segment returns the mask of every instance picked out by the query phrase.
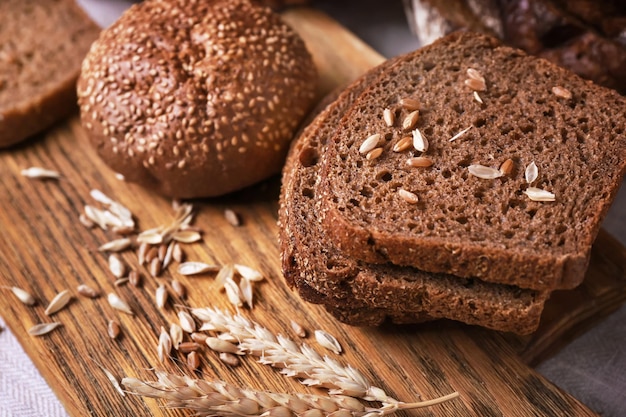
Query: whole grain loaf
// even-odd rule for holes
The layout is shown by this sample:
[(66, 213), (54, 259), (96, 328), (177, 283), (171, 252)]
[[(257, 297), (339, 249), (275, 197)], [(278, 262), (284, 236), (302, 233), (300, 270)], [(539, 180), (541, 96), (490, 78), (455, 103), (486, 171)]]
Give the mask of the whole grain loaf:
[(460, 278), (448, 275), (424, 273), (415, 269), (390, 265), (372, 265), (349, 258), (336, 248), (321, 228), (315, 197), (318, 191), (319, 171), (328, 140), (344, 114), (368, 84), (395, 65), (397, 61), (390, 61), (373, 70), (346, 90), (314, 120), (292, 145), (283, 173), (279, 215), (279, 237), (284, 275), (290, 285), (298, 289), (304, 300), (325, 305), (328, 311), (344, 322), (357, 325), (378, 325), (386, 318), (401, 323), (447, 318), (500, 330), (525, 334), (533, 331), (537, 326), (547, 293), (521, 289), (511, 286), (484, 283), (478, 280)]
[[(486, 36), (468, 32), (453, 34), (406, 56), (368, 87), (349, 110), (345, 109), (342, 120), (320, 161), (322, 179), (315, 194), (321, 194), (320, 217), (326, 237), (346, 256), (366, 262), (412, 266), (423, 270), (544, 291), (577, 286), (584, 277), (592, 244), (626, 170), (626, 99), (614, 91), (600, 87), (542, 59), (537, 59)], [(385, 114), (393, 114), (393, 124)]]
[(75, 86), (81, 63), (91, 44), (97, 37), (100, 29), (73, 0), (3, 0), (0, 5), (0, 147), (6, 147), (17, 143), (49, 127), (54, 123), (76, 111), (76, 99)]

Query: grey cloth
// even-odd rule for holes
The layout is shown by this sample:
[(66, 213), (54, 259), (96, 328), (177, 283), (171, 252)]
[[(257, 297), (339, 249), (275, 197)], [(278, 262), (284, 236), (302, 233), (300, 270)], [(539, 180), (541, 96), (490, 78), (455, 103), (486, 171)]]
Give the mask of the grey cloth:
[[(622, 306), (619, 310), (568, 345), (554, 357), (539, 365), (536, 369), (548, 379), (598, 413), (606, 417), (626, 417), (626, 306)], [(626, 247), (626, 189), (625, 180), (602, 226), (614, 235)]]
[(560, 351), (558, 355), (546, 361), (537, 367), (538, 371), (548, 379), (596, 412), (606, 417), (626, 417), (626, 305)]

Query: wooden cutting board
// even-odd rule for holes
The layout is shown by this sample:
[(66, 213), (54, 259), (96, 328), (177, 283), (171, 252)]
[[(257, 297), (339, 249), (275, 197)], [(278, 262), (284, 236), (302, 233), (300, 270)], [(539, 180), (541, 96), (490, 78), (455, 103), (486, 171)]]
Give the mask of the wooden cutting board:
[[(156, 348), (160, 327), (176, 321), (177, 306), (203, 307), (208, 305), (233, 311), (224, 294), (219, 292), (211, 274), (194, 278), (180, 276), (172, 266), (157, 279), (142, 268), (143, 286), (116, 286), (107, 264), (107, 255), (97, 251), (100, 245), (116, 237), (112, 232), (86, 228), (77, 220), (85, 204), (95, 204), (88, 192), (96, 188), (130, 208), (143, 230), (171, 222), (174, 212), (169, 201), (136, 186), (119, 181), (90, 148), (76, 116), (38, 138), (14, 149), (0, 151), (0, 285), (25, 288), (40, 301), (34, 308), (22, 304), (6, 289), (1, 290), (0, 313), (72, 416), (181, 416), (190, 412), (166, 409), (156, 400), (118, 394), (100, 367), (105, 367), (118, 378), (126, 376), (154, 379), (151, 367), (162, 367), (174, 373), (184, 373), (180, 355), (173, 354), (177, 361), (160, 366)], [(458, 391), (461, 397), (444, 404), (404, 414), (431, 416), (527, 416), (548, 415), (591, 416), (595, 414), (534, 372), (528, 364), (540, 360), (577, 332), (581, 324), (589, 326), (624, 302), (626, 259), (624, 248), (604, 232), (599, 237), (585, 284), (575, 291), (557, 293), (547, 305), (540, 331), (526, 338), (448, 322), (374, 328), (355, 328), (340, 324), (318, 306), (305, 303), (283, 283), (280, 268), (276, 226), (279, 177), (227, 197), (193, 202), (198, 214), (195, 224), (204, 230), (204, 241), (183, 246), (188, 260), (222, 264), (233, 262), (254, 266), (268, 278), (255, 289), (256, 308), (241, 312), (275, 332), (291, 335), (290, 320), (295, 319), (309, 330), (324, 329), (337, 337), (345, 351), (339, 359), (354, 366), (387, 392), (403, 401), (428, 399)], [(305, 38), (321, 71), (320, 95), (353, 79), (383, 59), (336, 23), (318, 12), (304, 9), (289, 12), (284, 16)], [(228, 368), (208, 349), (201, 351), (202, 362), (198, 376), (209, 379), (221, 379), (243, 386), (282, 392), (308, 392), (300, 384), (247, 357), (238, 368)], [(76, 294), (76, 287), (83, 282), (105, 293), (114, 292), (129, 302), (136, 315), (129, 316), (112, 309), (104, 297), (94, 300), (75, 296), (69, 307), (50, 318), (43, 313), (47, 302), (65, 288)], [(188, 288), (188, 298), (171, 297), (164, 310), (155, 306), (154, 292), (161, 283), (169, 288), (174, 277)], [(38, 181), (20, 176), (21, 169), (39, 165), (62, 173), (60, 180)], [(36, 323), (59, 320), (64, 326), (43, 337), (30, 337), (26, 331)], [(107, 320), (116, 319), (122, 326), (122, 336), (115, 341), (106, 336)], [(233, 227), (223, 217), (224, 208), (231, 208), (241, 215), (243, 226)], [(122, 254), (127, 264), (137, 267), (136, 256), (130, 252)], [(310, 337), (306, 343), (317, 346)]]

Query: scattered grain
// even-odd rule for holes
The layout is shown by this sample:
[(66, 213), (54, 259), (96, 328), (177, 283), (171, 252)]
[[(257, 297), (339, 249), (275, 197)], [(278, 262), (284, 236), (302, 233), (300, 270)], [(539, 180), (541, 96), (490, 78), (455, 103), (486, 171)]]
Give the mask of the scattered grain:
[(376, 148), (367, 153), (366, 158), (368, 160), (372, 160), (376, 159), (381, 156), (383, 152), (383, 148), (379, 147), (377, 148)]
[(150, 246), (147, 242), (142, 242), (139, 246), (138, 250), (137, 251), (137, 258), (139, 265), (144, 265), (146, 262), (146, 256), (149, 250), (150, 250)]
[(221, 339), (217, 337), (210, 336), (205, 339), (206, 345), (212, 350), (221, 353), (243, 354), (236, 345), (228, 341)]
[(126, 395), (123, 389), (122, 389), (118, 380), (113, 374), (112, 372), (100, 365), (98, 365), (103, 371), (113, 386), (119, 394), (123, 397)]
[(219, 354), (219, 359), (224, 363), (232, 367), (236, 367), (240, 365), (240, 361), (239, 357), (231, 353), (226, 352), (222, 352), (220, 353)]
[(171, 263), (173, 258), (173, 249), (176, 242), (171, 241), (167, 246), (167, 248), (164, 256), (162, 262), (162, 269), (166, 269)]
[(167, 252), (168, 245), (164, 244), (162, 244), (158, 246), (157, 251), (157, 257), (161, 262), (162, 264)]
[(155, 300), (156, 304), (159, 309), (163, 309), (164, 308), (169, 296), (169, 294), (165, 286), (165, 285), (162, 284), (156, 289), (155, 294)]
[(341, 354), (342, 350), (341, 346), (335, 337), (329, 333), (323, 330), (315, 330), (314, 334), (317, 342), (322, 346), (332, 351), (336, 354)]
[(376, 148), (380, 139), (381, 135), (377, 133), (370, 136), (363, 141), (359, 148), (359, 153), (364, 154), (366, 154), (375, 148)]
[(118, 323), (114, 320), (109, 320), (107, 328), (107, 332), (108, 336), (112, 339), (116, 339), (119, 336), (120, 332), (120, 327)]
[(225, 264), (220, 268), (218, 273), (215, 278), (215, 281), (219, 288), (224, 288), (226, 281), (230, 280), (232, 281), (234, 277), (234, 264)]
[(178, 350), (178, 346), (182, 343), (184, 335), (183, 330), (181, 326), (175, 323), (171, 323), (170, 325), (170, 329), (169, 331), (171, 340), (174, 348)]
[(195, 342), (183, 342), (178, 345), (178, 350), (183, 353), (188, 353), (197, 351), (200, 347), (201, 345)]
[(247, 280), (242, 278), (239, 282), (239, 291), (241, 296), (247, 305), (252, 309), (253, 307), (253, 290), (252, 281)]
[(111, 254), (108, 259), (109, 269), (114, 276), (118, 278), (124, 277), (126, 273), (126, 266), (122, 259), (119, 255), (115, 254)]
[(56, 171), (40, 167), (30, 167), (21, 171), (21, 175), (28, 178), (35, 179), (60, 179), (60, 174)]
[(187, 356), (187, 366), (190, 371), (194, 371), (197, 370), (200, 365), (200, 359), (197, 353), (198, 352), (192, 351), (194, 352), (190, 352)]
[(459, 138), (469, 131), (472, 127), (473, 129), (473, 125), (472, 125), (465, 129), (464, 129), (449, 139), (449, 142), (452, 142)]
[(150, 272), (150, 273), (153, 277), (157, 277), (161, 275), (162, 269), (162, 263), (157, 256), (151, 260), (149, 268)]
[(514, 162), (513, 160), (509, 158), (504, 161), (501, 165), (499, 169), (502, 174), (505, 175), (509, 175), (513, 172), (514, 166)]
[(408, 165), (412, 167), (429, 167), (433, 165), (433, 162), (430, 158), (426, 157), (413, 157), (407, 159), (407, 165)]
[(469, 68), (466, 70), (467, 76), (471, 79), (472, 79), (485, 83), (485, 79), (479, 71), (473, 68)]
[(563, 87), (559, 86), (554, 86), (551, 90), (553, 94), (560, 98), (564, 98), (564, 99), (568, 100), (572, 98), (572, 93), (567, 89)]
[(184, 261), (184, 253), (181, 247), (178, 243), (179, 242), (175, 242), (174, 245), (172, 255), (173, 259), (180, 264)]
[(534, 187), (529, 187), (523, 192), (533, 201), (548, 202), (552, 202), (556, 200), (555, 194), (551, 192), (541, 189)]
[(172, 349), (172, 341), (168, 333), (163, 326), (161, 327), (161, 331), (159, 336), (159, 340), (157, 348), (157, 351), (160, 362), (163, 363), (169, 358), (170, 353)]
[(29, 293), (26, 291), (18, 287), (12, 286), (14, 287), (1, 287), (3, 288), (10, 289), (12, 292), (20, 301), (21, 302), (26, 305), (33, 306), (36, 302), (35, 298)]
[(80, 284), (77, 288), (77, 293), (81, 295), (88, 298), (94, 299), (99, 297), (100, 296), (100, 292), (89, 286), (85, 284)]
[(79, 216), (79, 220), (81, 224), (90, 229), (94, 227), (96, 225), (85, 213), (81, 213)]
[(478, 91), (474, 91), (473, 94), (474, 100), (481, 104), (484, 104), (484, 102), (483, 100), (478, 93)]
[(397, 141), (394, 145), (392, 149), (395, 152), (402, 152), (407, 150), (411, 148), (412, 146), (412, 137), (410, 136), (406, 136)]
[(132, 242), (131, 238), (119, 238), (121, 239), (116, 239), (108, 242), (100, 246), (98, 250), (102, 252), (119, 252), (123, 251), (127, 249), (131, 246)]
[(142, 243), (153, 245), (157, 245), (163, 243), (163, 235), (159, 230), (155, 229), (151, 229), (140, 233), (137, 237), (137, 242)]
[(144, 261), (146, 264), (150, 264), (154, 259), (158, 259), (158, 247), (156, 246), (149, 246), (147, 251), (144, 257)]
[(386, 107), (383, 111), (383, 119), (385, 123), (388, 127), (392, 127), (395, 123), (395, 116), (394, 112), (390, 109)]
[(420, 106), (420, 104), (418, 100), (411, 98), (404, 98), (400, 100), (400, 106), (409, 111), (412, 111), (419, 110)]
[(410, 204), (416, 204), (420, 201), (417, 195), (411, 192), (401, 188), (398, 191), (399, 196), (406, 202)]
[(303, 326), (297, 322), (293, 320), (291, 320), (290, 324), (292, 329), (297, 336), (301, 338), (305, 338), (307, 335), (307, 333)]
[(178, 317), (180, 325), (183, 330), (188, 333), (192, 333), (196, 331), (196, 323), (192, 316), (186, 311), (182, 310), (178, 312)]
[(72, 297), (69, 290), (63, 290), (54, 297), (49, 304), (45, 310), (45, 315), (49, 316), (59, 311), (65, 307), (70, 301)]
[(413, 141), (412, 139), (413, 146), (417, 151), (421, 152), (425, 152), (428, 150), (429, 146), (428, 140), (423, 136), (419, 129), (414, 129), (412, 132)]
[(413, 129), (417, 123), (419, 116), (419, 110), (414, 110), (405, 117), (402, 122), (402, 129), (406, 131), (409, 131)]
[(135, 229), (134, 227), (122, 226), (117, 226), (112, 228), (112, 230), (115, 234), (123, 236), (127, 236), (135, 233)]
[(134, 314), (132, 310), (129, 305), (118, 296), (114, 293), (109, 293), (107, 297), (107, 299), (110, 305), (115, 309), (130, 315)]
[(234, 264), (233, 267), (236, 272), (244, 279), (250, 281), (262, 281), (264, 278), (263, 274), (262, 274), (257, 270), (248, 266), (240, 264)]
[(478, 164), (473, 164), (468, 167), (469, 173), (472, 175), (482, 179), (493, 179), (501, 177), (503, 175), (500, 170)]
[(134, 270), (131, 270), (128, 276), (129, 283), (133, 286), (138, 288), (141, 284), (141, 275), (138, 271)]
[(532, 184), (538, 177), (538, 168), (534, 161), (533, 161), (526, 167), (525, 172), (525, 179), (528, 184)]
[(464, 80), (464, 84), (474, 91), (485, 91), (486, 89), (486, 85), (484, 81), (479, 80), (471, 78)]
[(114, 286), (119, 287), (124, 285), (128, 283), (129, 282), (129, 278), (127, 277), (122, 277), (124, 278), (120, 278), (115, 281), (114, 282)]
[(208, 264), (200, 262), (184, 262), (179, 265), (177, 270), (179, 274), (187, 276), (192, 275), (200, 274), (210, 272), (215, 272), (220, 271), (220, 266), (215, 264)]
[(60, 322), (53, 322), (49, 323), (43, 323), (32, 326), (28, 331), (29, 335), (34, 336), (42, 336), (47, 334), (54, 330), (58, 327), (62, 325)]
[(194, 230), (186, 229), (188, 230), (183, 230), (177, 231), (172, 234), (172, 239), (178, 242), (185, 243), (192, 243), (200, 241), (202, 239), (202, 235), (198, 231)]
[(206, 340), (208, 337), (208, 335), (204, 333), (195, 332), (190, 334), (191, 339), (197, 343), (204, 344), (206, 344)]
[(241, 307), (243, 305), (242, 296), (239, 287), (235, 281), (231, 278), (227, 278), (224, 282), (223, 287), (225, 289), (226, 293), (228, 299), (231, 304), (237, 307)]
[(230, 209), (225, 209), (224, 214), (224, 216), (227, 222), (231, 225), (235, 227), (237, 227), (241, 225), (240, 217), (239, 216), (234, 210)]
[(98, 225), (102, 230), (107, 230), (108, 226), (107, 227), (107, 222), (104, 217), (104, 212), (101, 210), (89, 205), (84, 205), (84, 214), (86, 218), (94, 224)]
[(174, 292), (177, 296), (181, 298), (185, 298), (186, 296), (186, 290), (184, 286), (180, 283), (181, 282), (175, 279), (171, 281), (171, 287)]

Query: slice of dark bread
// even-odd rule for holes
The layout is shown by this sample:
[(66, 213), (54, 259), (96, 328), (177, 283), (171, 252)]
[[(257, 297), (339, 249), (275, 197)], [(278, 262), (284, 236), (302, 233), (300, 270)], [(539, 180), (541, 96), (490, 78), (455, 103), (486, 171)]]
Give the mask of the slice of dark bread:
[(367, 75), (347, 89), (310, 124), (293, 144), (284, 169), (279, 212), (279, 235), (283, 271), (288, 284), (298, 289), (304, 300), (325, 305), (328, 311), (344, 322), (357, 325), (377, 325), (387, 318), (398, 323), (420, 322), (433, 319), (446, 318), (499, 330), (526, 334), (532, 332), (537, 326), (548, 293), (520, 289), (512, 286), (483, 283), (478, 280), (464, 279), (448, 275), (424, 273), (415, 269), (390, 265), (369, 265), (344, 256), (326, 236), (319, 222), (315, 196), (319, 179), (320, 159), (325, 152), (327, 143), (343, 115), (347, 111), (363, 89), (383, 71), (395, 65), (397, 61), (390, 61)]
[(73, 0), (3, 0), (0, 4), (0, 14), (2, 21), (0, 25), (0, 147), (10, 146), (48, 127), (57, 121), (67, 116), (77, 109), (75, 85), (80, 69), (81, 63), (91, 44), (98, 36), (100, 29)]
[[(344, 255), (370, 263), (388, 263), (411, 266), (428, 271), (541, 290), (573, 288), (583, 280), (592, 245), (603, 218), (618, 189), (626, 169), (626, 99), (614, 91), (597, 86), (557, 66), (501, 44), (493, 38), (468, 32), (456, 33), (408, 55), (388, 70), (361, 95), (350, 110), (344, 110), (343, 118), (321, 160), (321, 219), (326, 237), (335, 243)], [(392, 150), (402, 137), (411, 136), (414, 128), (429, 142), (425, 153), (412, 147), (399, 153)], [(380, 134), (379, 146), (383, 154), (370, 161), (362, 151), (363, 142), (373, 134)], [(494, 179), (483, 179), (472, 174), (475, 164), (492, 168), (496, 175), (507, 160), (506, 174)], [(419, 117), (414, 127), (402, 128), (412, 109), (405, 99), (419, 101)], [(534, 201), (526, 194), (539, 189), (555, 194), (555, 201)], [(433, 166), (415, 167), (407, 164), (409, 157), (428, 157)], [(533, 162), (538, 168), (538, 178), (528, 185), (524, 172)], [(392, 127), (384, 121), (383, 112), (387, 107), (396, 116)], [(486, 80), (484, 92), (479, 80), (481, 76)]]

